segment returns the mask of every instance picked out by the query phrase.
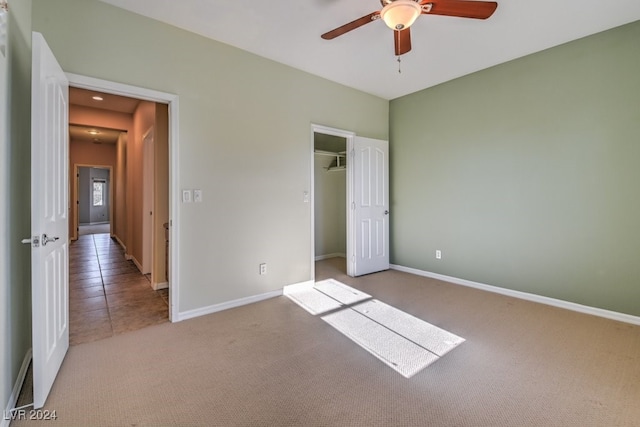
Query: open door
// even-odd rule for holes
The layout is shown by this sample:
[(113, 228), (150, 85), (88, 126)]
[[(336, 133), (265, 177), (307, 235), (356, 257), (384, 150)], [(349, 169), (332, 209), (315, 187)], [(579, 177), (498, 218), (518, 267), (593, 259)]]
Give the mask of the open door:
[(69, 346), (68, 273), (69, 239), (68, 210), (68, 80), (42, 35), (34, 32), (32, 43), (32, 107), (31, 194), (32, 299), (33, 381), (34, 408), (43, 407)]
[[(153, 214), (154, 206), (155, 178), (154, 137), (154, 129), (152, 126), (143, 136), (143, 160), (142, 164), (143, 174), (143, 180), (142, 241), (143, 246), (142, 255), (142, 273), (147, 274), (151, 273), (153, 275), (154, 268), (153, 257), (153, 252), (155, 246), (153, 228), (154, 219)], [(157, 282), (152, 276), (152, 283)]]
[(348, 258), (352, 262), (348, 264), (348, 275), (357, 276), (377, 272), (389, 269), (389, 200), (388, 141), (378, 140), (355, 136), (353, 140), (352, 158), (350, 172), (350, 179), (352, 187), (350, 194), (351, 213), (349, 221), (352, 227), (349, 233)]

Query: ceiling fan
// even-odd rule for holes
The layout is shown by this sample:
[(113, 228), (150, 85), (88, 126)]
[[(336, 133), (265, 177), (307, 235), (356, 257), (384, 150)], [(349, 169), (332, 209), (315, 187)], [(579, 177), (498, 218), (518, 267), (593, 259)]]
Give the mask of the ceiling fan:
[(332, 30), (320, 36), (324, 39), (330, 40), (373, 21), (382, 19), (388, 27), (394, 30), (394, 38), (395, 54), (399, 56), (411, 51), (411, 42), (410, 27), (421, 14), (450, 16), (479, 19), (487, 19), (493, 14), (497, 7), (497, 3), (492, 1), (458, 0), (380, 0), (383, 8)]

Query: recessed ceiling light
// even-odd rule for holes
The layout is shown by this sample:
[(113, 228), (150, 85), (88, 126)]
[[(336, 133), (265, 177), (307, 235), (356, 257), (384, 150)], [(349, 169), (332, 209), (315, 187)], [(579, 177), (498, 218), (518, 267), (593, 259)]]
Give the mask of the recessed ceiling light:
[(103, 97), (99, 96), (94, 96), (91, 98), (97, 101), (102, 101), (103, 99)]
[(94, 129), (90, 130), (87, 132), (92, 135), (98, 135), (100, 132)]

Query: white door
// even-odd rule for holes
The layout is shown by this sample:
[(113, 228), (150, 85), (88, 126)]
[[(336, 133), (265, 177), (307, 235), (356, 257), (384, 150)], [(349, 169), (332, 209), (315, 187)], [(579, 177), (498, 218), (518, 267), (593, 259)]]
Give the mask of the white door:
[(69, 240), (68, 235), (68, 80), (41, 34), (33, 32), (32, 45), (32, 129), (31, 192), (32, 276), (33, 382), (34, 408), (43, 407), (69, 346), (68, 273)]
[(356, 137), (353, 139), (352, 164), (352, 186), (353, 184), (351, 207), (353, 211), (353, 223), (354, 229), (351, 233), (354, 240), (351, 246), (353, 253), (349, 254), (352, 261), (350, 275), (357, 276), (372, 273), (389, 269), (389, 234), (388, 145), (387, 141)]
[(153, 229), (154, 181), (154, 129), (150, 128), (143, 136), (143, 187), (144, 191), (143, 198), (143, 227), (142, 240), (143, 244), (142, 263), (142, 273), (147, 274), (152, 273), (152, 283), (155, 283), (153, 275)]

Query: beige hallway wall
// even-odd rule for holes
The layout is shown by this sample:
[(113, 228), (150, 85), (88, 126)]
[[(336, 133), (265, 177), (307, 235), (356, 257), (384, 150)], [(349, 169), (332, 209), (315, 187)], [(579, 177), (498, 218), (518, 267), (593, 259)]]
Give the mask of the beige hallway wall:
[(144, 193), (143, 163), (144, 143), (143, 138), (146, 132), (155, 125), (155, 103), (147, 101), (140, 102), (133, 115), (133, 130), (129, 137), (127, 148), (127, 205), (128, 207), (127, 216), (129, 227), (128, 234), (131, 244), (128, 252), (139, 266), (142, 266), (143, 260), (143, 217), (146, 213), (143, 210), (143, 191)]
[(165, 252), (165, 230), (163, 225), (169, 221), (169, 179), (168, 114), (168, 106), (164, 104), (156, 104), (155, 115), (155, 131), (154, 146), (155, 150), (154, 157), (155, 162), (154, 169), (155, 173), (154, 218), (153, 233), (154, 231), (154, 266), (151, 279), (154, 286), (169, 281), (165, 274), (166, 265)]

